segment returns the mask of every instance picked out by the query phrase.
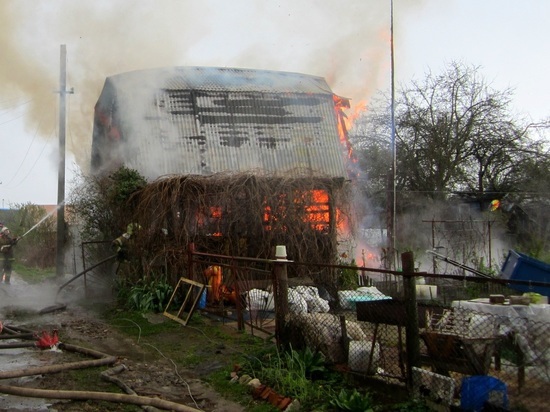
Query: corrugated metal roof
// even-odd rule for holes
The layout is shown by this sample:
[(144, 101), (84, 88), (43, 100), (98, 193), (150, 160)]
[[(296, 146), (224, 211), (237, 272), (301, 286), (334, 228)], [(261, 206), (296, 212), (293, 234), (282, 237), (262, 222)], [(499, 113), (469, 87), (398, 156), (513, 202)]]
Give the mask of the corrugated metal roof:
[(323, 78), (295, 73), (256, 70), (201, 67), (175, 67), (124, 73), (107, 78), (96, 108), (93, 144), (94, 167), (98, 168), (112, 161), (134, 168), (149, 178), (167, 174), (190, 174), (207, 175), (220, 172), (253, 172), (273, 175), (346, 177), (344, 149), (339, 140), (333, 94)]
[(186, 66), (184, 67), (172, 67), (132, 71), (107, 77), (107, 81), (111, 81), (121, 87), (132, 86), (138, 83), (148, 86), (159, 86), (165, 89), (174, 90), (232, 91), (243, 92), (310, 93), (326, 93), (333, 94), (323, 77), (288, 72), (234, 68), (200, 67)]

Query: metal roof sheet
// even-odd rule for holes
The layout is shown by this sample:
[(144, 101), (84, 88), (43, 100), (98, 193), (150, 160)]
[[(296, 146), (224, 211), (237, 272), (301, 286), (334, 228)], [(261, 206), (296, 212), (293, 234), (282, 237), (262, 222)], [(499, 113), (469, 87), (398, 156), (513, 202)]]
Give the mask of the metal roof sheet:
[[(134, 168), (151, 179), (168, 174), (192, 174), (207, 175), (220, 172), (251, 172), (274, 175), (346, 177), (344, 149), (339, 140), (333, 94), (323, 78), (303, 74), (257, 70), (202, 67), (176, 67), (130, 72), (108, 77), (96, 107), (93, 149), (96, 169), (109, 160)], [(113, 127), (117, 129), (116, 139), (111, 135)]]
[(139, 70), (119, 74), (108, 77), (107, 80), (121, 87), (131, 87), (137, 84), (147, 87), (161, 87), (165, 89), (180, 90), (229, 91), (247, 92), (308, 93), (332, 93), (326, 81), (321, 77), (289, 72), (232, 68), (184, 66)]

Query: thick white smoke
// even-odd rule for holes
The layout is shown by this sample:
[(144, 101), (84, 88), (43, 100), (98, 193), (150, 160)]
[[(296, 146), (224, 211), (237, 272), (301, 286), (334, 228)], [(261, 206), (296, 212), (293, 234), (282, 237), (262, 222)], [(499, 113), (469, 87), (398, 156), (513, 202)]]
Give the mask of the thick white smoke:
[[(335, 2), (306, 0), (298, 2), (287, 0), (275, 2), (209, 0), (200, 2), (168, 0), (102, 0), (91, 2), (68, 0), (3, 0), (0, 4), (0, 46), (2, 50), (2, 63), (0, 67), (0, 92), (3, 100), (15, 99), (21, 102), (30, 100), (25, 116), (27, 128), (43, 136), (50, 136), (56, 130), (60, 63), (60, 45), (65, 44), (67, 48), (68, 88), (74, 87), (74, 95), (68, 95), (68, 128), (67, 149), (73, 153), (82, 169), (87, 170), (89, 165), (94, 105), (107, 76), (127, 71), (164, 66), (202, 66), (237, 67), (298, 72), (325, 77), (335, 93), (351, 98), (356, 102), (368, 98), (375, 89), (384, 87), (389, 78), (389, 38), (390, 2), (370, 0)], [(400, 4), (400, 12), (413, 5)]]

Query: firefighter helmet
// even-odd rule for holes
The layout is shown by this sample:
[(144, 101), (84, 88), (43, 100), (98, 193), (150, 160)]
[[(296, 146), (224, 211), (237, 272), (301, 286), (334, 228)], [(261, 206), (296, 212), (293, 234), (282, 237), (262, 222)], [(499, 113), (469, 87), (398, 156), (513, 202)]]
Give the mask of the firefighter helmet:
[(126, 233), (130, 234), (128, 235), (133, 235), (133, 234), (141, 229), (141, 226), (137, 223), (131, 223), (127, 225), (127, 228)]

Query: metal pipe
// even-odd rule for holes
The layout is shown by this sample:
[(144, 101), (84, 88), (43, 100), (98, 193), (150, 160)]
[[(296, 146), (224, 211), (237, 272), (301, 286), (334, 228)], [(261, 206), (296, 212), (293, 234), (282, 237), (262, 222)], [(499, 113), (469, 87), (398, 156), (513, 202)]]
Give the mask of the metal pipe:
[(428, 250), (427, 253), (430, 253), (440, 260), (447, 262), (457, 267), (470, 272), (480, 277), (492, 279), (494, 278), (492, 276), (477, 270), (469, 267), (465, 265), (450, 259), (447, 257), (430, 250)]

